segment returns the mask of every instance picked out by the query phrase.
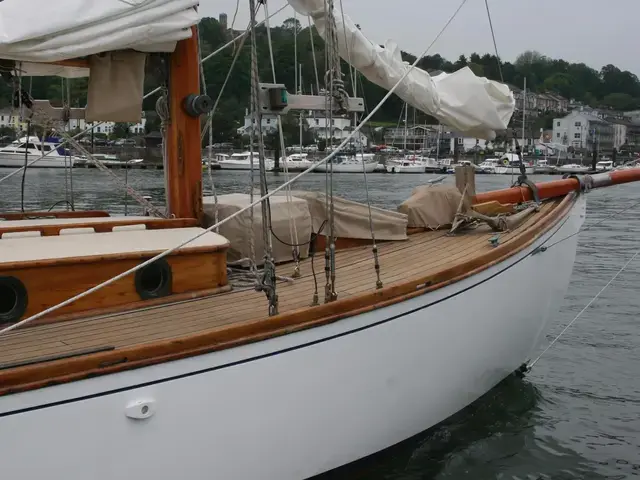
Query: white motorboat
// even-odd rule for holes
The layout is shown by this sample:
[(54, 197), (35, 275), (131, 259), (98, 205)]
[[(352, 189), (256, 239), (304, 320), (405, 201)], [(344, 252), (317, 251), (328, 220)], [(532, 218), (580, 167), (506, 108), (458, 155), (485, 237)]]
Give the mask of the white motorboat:
[(64, 155), (64, 150), (55, 143), (50, 141), (43, 141), (35, 136), (30, 136), (28, 142), (26, 136), (14, 141), (8, 146), (0, 148), (0, 167), (19, 168), (32, 162), (29, 168), (68, 168), (72, 167), (76, 159), (72, 156)]

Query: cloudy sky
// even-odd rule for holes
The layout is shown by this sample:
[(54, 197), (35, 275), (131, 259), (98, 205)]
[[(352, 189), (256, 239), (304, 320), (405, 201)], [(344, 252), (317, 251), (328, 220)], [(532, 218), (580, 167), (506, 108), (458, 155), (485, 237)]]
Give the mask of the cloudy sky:
[[(527, 49), (536, 50), (548, 56), (575, 62), (583, 62), (597, 69), (609, 62), (624, 70), (629, 70), (640, 76), (640, 58), (638, 50), (640, 11), (640, 0), (489, 0), (500, 56), (507, 60), (514, 60), (517, 55)], [(366, 37), (381, 45), (388, 39), (394, 40), (404, 50), (417, 55), (427, 47), (459, 5), (462, 0), (342, 0), (345, 12), (355, 23), (359, 23)], [(466, 4), (430, 53), (438, 53), (453, 61), (461, 54), (493, 52), (484, 0), (467, 0)], [(236, 0), (201, 0), (200, 9), (203, 16), (215, 16), (226, 11), (230, 23), (236, 6)], [(240, 6), (236, 27), (244, 28), (248, 22), (248, 0), (239, 0)], [(290, 7), (271, 21), (277, 24), (294, 14)], [(272, 13), (284, 4), (285, 0), (269, 0), (269, 8)], [(301, 21), (306, 26), (306, 18)]]

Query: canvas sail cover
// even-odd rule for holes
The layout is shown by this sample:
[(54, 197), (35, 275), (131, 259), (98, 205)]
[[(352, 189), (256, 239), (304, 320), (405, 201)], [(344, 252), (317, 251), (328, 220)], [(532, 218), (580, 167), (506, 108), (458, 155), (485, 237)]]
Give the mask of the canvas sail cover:
[(190, 27), (198, 23), (199, 16), (195, 8), (199, 0), (67, 0), (63, 2), (48, 0), (5, 0), (0, 2), (0, 58), (24, 62), (22, 69), (24, 75), (58, 75), (70, 77), (88, 75), (88, 69), (33, 64), (27, 62), (52, 62), (82, 57), (98, 53), (124, 49), (132, 49), (144, 52), (172, 52), (175, 48), (176, 42), (191, 37)]
[[(496, 130), (505, 130), (513, 113), (515, 105), (513, 94), (506, 85), (477, 76), (466, 67), (450, 74), (445, 73), (432, 77), (424, 70), (415, 68), (407, 75), (395, 91), (398, 96), (409, 104), (433, 116), (443, 124), (472, 137), (494, 140)], [(356, 25), (345, 15), (343, 24), (343, 16), (337, 7), (334, 14), (336, 22), (340, 56), (358, 70), (370, 81), (388, 90), (392, 88), (407, 70), (410, 66), (401, 59), (401, 50), (395, 43), (388, 41), (384, 47), (375, 44), (366, 38)], [(300, 14), (311, 16), (320, 35), (324, 38), (327, 25), (324, 0), (288, 0), (289, 4)]]

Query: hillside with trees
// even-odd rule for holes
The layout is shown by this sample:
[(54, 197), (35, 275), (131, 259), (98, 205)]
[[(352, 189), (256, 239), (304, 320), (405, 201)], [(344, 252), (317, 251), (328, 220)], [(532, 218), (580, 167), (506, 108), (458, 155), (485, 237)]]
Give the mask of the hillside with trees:
[[(588, 105), (623, 110), (640, 108), (640, 82), (637, 76), (628, 71), (623, 71), (613, 65), (607, 65), (597, 70), (583, 63), (572, 63), (559, 59), (551, 59), (535, 51), (525, 51), (513, 62), (499, 62), (494, 55), (473, 53), (468, 56), (462, 55), (453, 62), (437, 54), (423, 57), (417, 65), (425, 70), (451, 72), (467, 65), (478, 75), (521, 87), (526, 77), (528, 88), (535, 92), (555, 92), (569, 99), (574, 99)], [(294, 62), (296, 46), (293, 38), (297, 33), (297, 58), (302, 67), (302, 89), (304, 93), (316, 92), (318, 87), (314, 65), (313, 46), (321, 84), (324, 71), (324, 43), (314, 29), (303, 28), (299, 21), (289, 18), (282, 25), (272, 28), (271, 35), (274, 53), (277, 81), (286, 84), (290, 92), (294, 91), (295, 77)], [(250, 68), (250, 50), (248, 40), (240, 53), (214, 118), (214, 141), (226, 141), (234, 136), (237, 128), (241, 125), (249, 100)], [(208, 92), (215, 100), (226, 77), (240, 41), (235, 46), (226, 49), (204, 64)], [(200, 25), (203, 56), (213, 51), (232, 39), (233, 32), (224, 28), (215, 18), (204, 18)], [(23, 80), (23, 87), (30, 89), (33, 97), (50, 99), (54, 103), (59, 103), (62, 97), (61, 81), (57, 78), (41, 77)], [(260, 77), (265, 83), (272, 80), (266, 28), (260, 27), (257, 32)], [(358, 95), (364, 97), (368, 108), (376, 104), (387, 92), (358, 75)], [(379, 111), (373, 120), (394, 124), (398, 121), (402, 107), (402, 101), (394, 95)], [(72, 106), (85, 106), (87, 79), (74, 79), (71, 83)], [(0, 106), (8, 106), (11, 96), (11, 87), (4, 82), (0, 82)], [(348, 91), (352, 92), (351, 77), (344, 63), (345, 81)], [(155, 77), (150, 76), (144, 85), (147, 91), (155, 87)], [(144, 110), (153, 110), (155, 98), (145, 101)], [(416, 57), (403, 51), (404, 60), (413, 62)], [(425, 121), (424, 116), (417, 121)]]

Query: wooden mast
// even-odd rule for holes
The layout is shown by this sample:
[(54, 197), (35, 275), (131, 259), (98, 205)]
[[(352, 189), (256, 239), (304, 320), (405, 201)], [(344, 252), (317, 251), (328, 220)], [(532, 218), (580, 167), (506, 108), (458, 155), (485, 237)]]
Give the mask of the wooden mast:
[(200, 116), (190, 116), (185, 109), (184, 101), (190, 94), (200, 95), (198, 39), (196, 27), (192, 27), (192, 36), (188, 39), (179, 41), (170, 59), (169, 91), (168, 103), (170, 118), (166, 136), (167, 150), (166, 167), (167, 190), (166, 194), (169, 213), (178, 218), (196, 218), (201, 225), (203, 218), (202, 195), (202, 172), (200, 127)]

